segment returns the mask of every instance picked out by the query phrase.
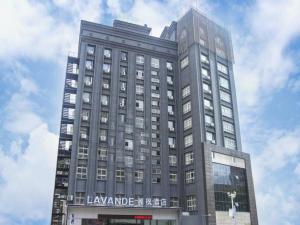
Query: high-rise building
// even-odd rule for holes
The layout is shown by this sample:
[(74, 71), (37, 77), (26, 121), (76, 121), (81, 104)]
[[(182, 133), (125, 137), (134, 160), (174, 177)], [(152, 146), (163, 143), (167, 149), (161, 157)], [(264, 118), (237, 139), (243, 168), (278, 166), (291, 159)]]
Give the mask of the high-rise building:
[(159, 39), (150, 35), (151, 28), (121, 21), (115, 20), (112, 27), (85, 21), (81, 22), (78, 56), (68, 58), (63, 103), (52, 216), (51, 224), (114, 225), (128, 224), (149, 225), (219, 225), (235, 224), (244, 225), (258, 225), (249, 154), (242, 152), (233, 71), (233, 55), (230, 34), (226, 30), (192, 8), (180, 20), (165, 27)]

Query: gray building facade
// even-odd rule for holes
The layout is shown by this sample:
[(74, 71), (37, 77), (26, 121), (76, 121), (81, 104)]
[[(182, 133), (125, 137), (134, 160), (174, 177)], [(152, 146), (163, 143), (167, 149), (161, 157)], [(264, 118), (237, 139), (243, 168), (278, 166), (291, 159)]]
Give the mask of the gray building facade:
[[(150, 36), (151, 28), (116, 20), (112, 27), (85, 21), (81, 22), (78, 56), (68, 58), (63, 104), (51, 225), (64, 224), (153, 224), (157, 225), (194, 224), (226, 225), (234, 222), (245, 225), (258, 225), (249, 154), (242, 153), (233, 72), (233, 57), (230, 34), (224, 29), (192, 8), (178, 21), (165, 28), (159, 38)], [(235, 193), (234, 200), (236, 213), (230, 217), (228, 211), (233, 205), (228, 193)]]

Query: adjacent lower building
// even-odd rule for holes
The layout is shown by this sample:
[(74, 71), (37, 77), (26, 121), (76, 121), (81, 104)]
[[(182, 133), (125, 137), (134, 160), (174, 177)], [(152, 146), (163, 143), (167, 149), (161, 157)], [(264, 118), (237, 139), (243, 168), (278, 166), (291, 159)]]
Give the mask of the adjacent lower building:
[(81, 22), (78, 56), (69, 56), (67, 65), (61, 123), (51, 224), (102, 225), (132, 224), (145, 225), (229, 225), (233, 223), (241, 225), (258, 225), (249, 154), (242, 152), (233, 70), (233, 56), (230, 33), (194, 9), (190, 9), (181, 19), (164, 28), (160, 38), (150, 36), (151, 28), (121, 21), (115, 20), (112, 27), (85, 21)]

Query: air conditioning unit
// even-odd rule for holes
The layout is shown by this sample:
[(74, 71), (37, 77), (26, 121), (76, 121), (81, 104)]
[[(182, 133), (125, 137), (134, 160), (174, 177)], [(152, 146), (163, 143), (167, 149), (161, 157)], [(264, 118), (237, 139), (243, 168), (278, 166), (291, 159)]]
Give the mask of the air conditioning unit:
[(175, 144), (169, 144), (170, 149), (171, 148), (175, 148)]
[(87, 121), (88, 121), (89, 117), (87, 115), (83, 115), (82, 118), (82, 120)]
[(105, 89), (109, 89), (109, 84), (105, 83), (104, 82), (103, 86)]
[(73, 195), (68, 195), (67, 197), (67, 201), (73, 201)]
[(174, 131), (174, 127), (169, 127), (170, 132), (171, 131)]
[(174, 115), (174, 112), (172, 111), (167, 112), (170, 114), (168, 115)]
[(100, 136), (100, 140), (102, 141), (106, 141), (106, 136)]
[(123, 91), (126, 91), (126, 87), (125, 86), (121, 86), (121, 88), (119, 88)]
[(81, 135), (82, 140), (83, 139), (87, 139), (87, 134), (83, 133)]
[(103, 123), (107, 123), (108, 119), (106, 118), (101, 118), (101, 122)]
[(173, 100), (173, 96), (168, 96), (168, 99)]

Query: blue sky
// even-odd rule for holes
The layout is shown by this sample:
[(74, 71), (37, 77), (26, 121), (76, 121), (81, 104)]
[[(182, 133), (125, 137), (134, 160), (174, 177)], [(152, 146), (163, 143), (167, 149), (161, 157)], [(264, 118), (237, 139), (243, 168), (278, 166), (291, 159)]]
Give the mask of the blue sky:
[[(152, 27), (152, 35), (158, 36), (164, 27), (184, 14), (188, 8), (195, 5), (195, 1), (165, 0), (109, 0), (105, 1), (95, 0), (5, 0), (1, 2), (0, 15), (0, 91), (0, 224), (49, 224), (51, 209), (62, 95), (67, 56), (69, 52), (76, 52), (80, 19), (111, 25), (114, 18), (120, 19)], [(234, 68), (243, 145), (243, 151), (251, 153), (259, 219), (261, 225), (298, 225), (300, 218), (298, 211), (300, 206), (300, 59), (300, 16), (299, 12), (300, 4), (299, 0), (200, 0), (197, 7), (207, 15), (229, 29), (232, 35), (235, 58)]]

